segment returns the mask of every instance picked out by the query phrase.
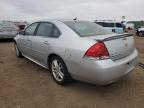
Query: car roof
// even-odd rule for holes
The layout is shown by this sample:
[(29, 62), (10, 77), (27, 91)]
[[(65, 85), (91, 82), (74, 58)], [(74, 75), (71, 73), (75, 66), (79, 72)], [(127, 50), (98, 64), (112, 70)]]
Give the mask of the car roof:
[[(62, 22), (73, 21), (71, 22), (76, 21), (86, 21), (84, 20), (79, 20), (67, 19), (44, 19), (40, 20), (33, 21), (35, 22), (45, 22), (52, 21), (53, 22), (58, 21)], [(91, 22), (92, 22), (92, 21), (91, 20)]]

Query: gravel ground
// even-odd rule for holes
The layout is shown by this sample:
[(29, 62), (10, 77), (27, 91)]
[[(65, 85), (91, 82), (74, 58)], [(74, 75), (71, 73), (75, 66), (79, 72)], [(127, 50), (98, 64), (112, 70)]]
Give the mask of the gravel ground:
[[(61, 86), (56, 84), (53, 80), (49, 72), (45, 69), (39, 66), (24, 58), (20, 59), (15, 56), (15, 52), (14, 47), (12, 41), (0, 41), (0, 108), (144, 108), (144, 71), (141, 67), (137, 66), (133, 72), (133, 73), (125, 77), (119, 81), (111, 85), (107, 86), (100, 86), (84, 83), (78, 81), (74, 81), (70, 84), (66, 86)], [(139, 50), (139, 61), (144, 63), (144, 38), (140, 37), (135, 37), (137, 49)]]

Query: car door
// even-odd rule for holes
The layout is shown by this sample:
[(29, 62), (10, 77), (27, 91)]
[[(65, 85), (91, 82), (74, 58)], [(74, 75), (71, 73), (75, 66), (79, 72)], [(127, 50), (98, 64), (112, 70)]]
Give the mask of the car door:
[(41, 22), (37, 30), (36, 35), (33, 39), (32, 37), (32, 51), (34, 59), (41, 64), (45, 66), (47, 66), (47, 62), (48, 52), (50, 48), (51, 45), (50, 44), (51, 38), (53, 34), (53, 29), (54, 25), (52, 23), (46, 22)]
[(39, 23), (34, 23), (30, 25), (25, 29), (25, 30), (23, 35), (19, 35), (22, 37), (19, 39), (19, 45), (20, 49), (23, 54), (24, 55), (31, 58), (32, 57), (32, 53), (31, 49), (32, 45), (32, 38), (34, 35), (36, 29)]

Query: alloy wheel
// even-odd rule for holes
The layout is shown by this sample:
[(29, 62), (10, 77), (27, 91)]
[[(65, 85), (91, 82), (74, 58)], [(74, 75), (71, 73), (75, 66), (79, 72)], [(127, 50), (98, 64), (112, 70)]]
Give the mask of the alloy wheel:
[(57, 80), (59, 82), (63, 80), (64, 78), (64, 70), (62, 65), (61, 62), (56, 59), (52, 61), (51, 67), (52, 73), (56, 81)]

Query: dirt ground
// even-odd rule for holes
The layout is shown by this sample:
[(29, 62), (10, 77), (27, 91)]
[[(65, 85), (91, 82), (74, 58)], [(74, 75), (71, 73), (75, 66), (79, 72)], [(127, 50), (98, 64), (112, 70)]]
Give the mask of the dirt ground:
[[(15, 56), (15, 52), (14, 47), (12, 41), (0, 41), (0, 108), (144, 108), (144, 71), (141, 67), (137, 66), (133, 73), (117, 82), (111, 85), (107, 86), (99, 86), (85, 83), (76, 81), (66, 86), (61, 86), (56, 84), (53, 80), (49, 72), (45, 69), (35, 64), (24, 58), (20, 59)], [(140, 37), (135, 37), (137, 49), (139, 50), (139, 61), (144, 63), (144, 38)]]

